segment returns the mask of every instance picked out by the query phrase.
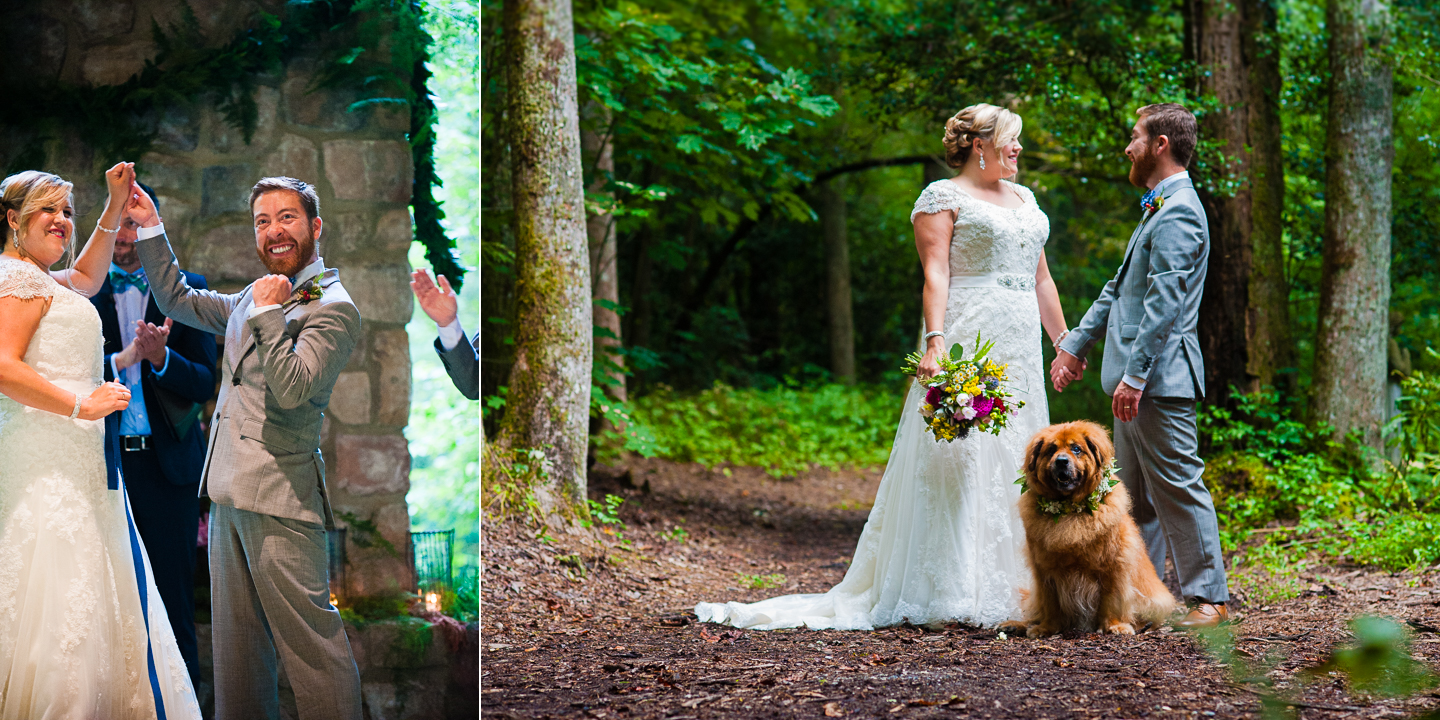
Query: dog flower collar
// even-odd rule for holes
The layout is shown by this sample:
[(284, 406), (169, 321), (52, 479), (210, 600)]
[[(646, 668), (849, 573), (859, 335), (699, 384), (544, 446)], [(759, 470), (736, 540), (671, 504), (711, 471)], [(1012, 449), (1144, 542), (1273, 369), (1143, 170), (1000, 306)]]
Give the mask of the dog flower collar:
[[(1038, 500), (1037, 504), (1041, 511), (1051, 516), (1057, 522), (1064, 515), (1081, 513), (1094, 514), (1114, 487), (1119, 484), (1118, 468), (1112, 459), (1110, 476), (1099, 483), (1094, 491), (1083, 501), (1056, 501), (1042, 498)], [(1030, 490), (1024, 476), (1022, 476), (1014, 482), (1020, 486), (1022, 495)]]

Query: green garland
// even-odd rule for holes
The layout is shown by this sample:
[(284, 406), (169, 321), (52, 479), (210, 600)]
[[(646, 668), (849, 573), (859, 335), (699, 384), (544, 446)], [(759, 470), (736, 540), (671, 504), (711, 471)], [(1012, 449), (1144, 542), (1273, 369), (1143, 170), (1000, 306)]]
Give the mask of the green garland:
[(312, 89), (354, 89), (362, 96), (347, 109), (352, 112), (374, 105), (405, 105), (411, 109), (410, 139), (415, 175), (411, 202), (415, 217), (415, 240), (425, 246), (427, 259), (459, 289), (466, 271), (454, 255), (455, 242), (446, 235), (439, 221), (445, 216), (432, 191), (440, 182), (434, 165), (435, 107), (428, 90), (427, 50), (432, 40), (422, 27), (423, 8), (418, 0), (291, 0), (281, 15), (258, 11), (250, 26), (241, 29), (224, 45), (211, 46), (187, 4), (179, 24), (166, 28), (151, 24), (158, 53), (136, 75), (117, 85), (89, 86), (61, 83), (0, 89), (8, 97), (28, 97), (25, 103), (0, 103), (0, 121), (23, 148), (7, 162), (6, 174), (46, 166), (45, 140), (79, 141), (93, 148), (102, 165), (123, 158), (137, 158), (152, 149), (157, 137), (155, 108), (210, 99), (228, 123), (241, 131), (248, 144), (259, 120), (254, 95), (254, 77), (281, 71), (291, 58), (320, 44), (322, 65)]

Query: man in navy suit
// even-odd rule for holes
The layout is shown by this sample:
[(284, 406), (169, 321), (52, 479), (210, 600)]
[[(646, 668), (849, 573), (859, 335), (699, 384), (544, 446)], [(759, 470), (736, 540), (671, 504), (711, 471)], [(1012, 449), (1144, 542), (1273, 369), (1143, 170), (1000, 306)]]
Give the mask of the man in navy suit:
[[(215, 388), (216, 342), (213, 335), (166, 319), (152, 297), (135, 245), (137, 225), (126, 217), (118, 234), (109, 276), (91, 300), (100, 315), (104, 338), (105, 380), (122, 382), (132, 390), (131, 406), (106, 418), (111, 452), (118, 460), (136, 526), (150, 558), (154, 578), (193, 684), (200, 680), (194, 617), (194, 574), (199, 518), (198, 484), (204, 459), (205, 440), (199, 419)], [(204, 277), (185, 272), (191, 288), (206, 288)], [(155, 201), (154, 191), (141, 184), (141, 188)]]

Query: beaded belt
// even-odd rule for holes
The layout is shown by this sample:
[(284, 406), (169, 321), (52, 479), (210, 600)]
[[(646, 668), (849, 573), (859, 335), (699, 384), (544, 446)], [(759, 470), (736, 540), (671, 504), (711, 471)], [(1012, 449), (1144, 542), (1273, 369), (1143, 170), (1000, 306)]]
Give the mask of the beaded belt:
[(952, 275), (950, 279), (950, 288), (962, 288), (1001, 287), (1021, 291), (1033, 291), (1035, 287), (1035, 280), (1033, 275), (1029, 275), (1009, 273), (984, 273), (980, 274)]

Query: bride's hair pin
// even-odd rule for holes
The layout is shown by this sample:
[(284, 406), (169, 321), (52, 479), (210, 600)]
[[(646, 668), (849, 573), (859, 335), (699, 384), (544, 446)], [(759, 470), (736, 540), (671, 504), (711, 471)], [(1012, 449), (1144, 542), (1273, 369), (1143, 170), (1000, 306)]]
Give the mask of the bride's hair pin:
[[(946, 164), (953, 168), (963, 167), (975, 149), (975, 141), (982, 139), (998, 148), (1006, 145), (1019, 136), (1023, 124), (1020, 116), (1002, 107), (981, 103), (964, 108), (947, 121), (943, 142), (946, 152)], [(980, 150), (981, 158), (981, 169), (985, 168), (983, 146)], [(1001, 166), (1009, 169), (1001, 155)]]

